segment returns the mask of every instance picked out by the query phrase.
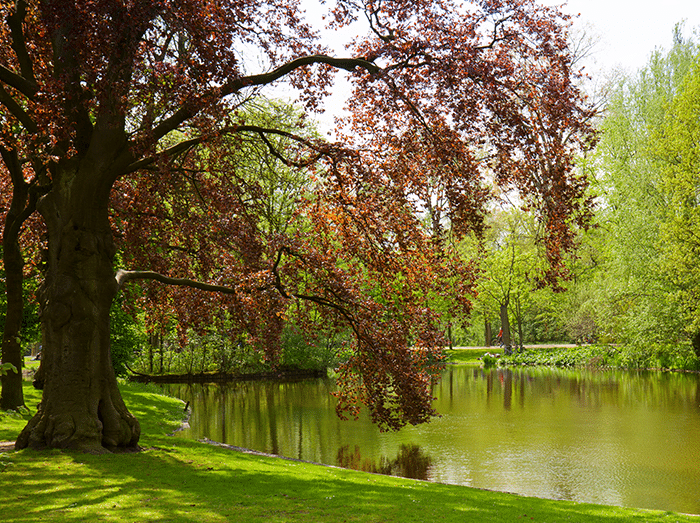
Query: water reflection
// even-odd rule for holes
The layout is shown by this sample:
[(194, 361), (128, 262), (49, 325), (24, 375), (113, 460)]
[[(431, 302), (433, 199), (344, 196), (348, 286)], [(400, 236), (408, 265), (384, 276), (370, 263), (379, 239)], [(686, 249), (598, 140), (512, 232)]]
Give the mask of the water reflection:
[(230, 444), (326, 464), (354, 464), (360, 468), (391, 469), (394, 474), (409, 475), (397, 462), (412, 453), (427, 459), (414, 469), (426, 479), (543, 497), (700, 513), (700, 382), (697, 375), (688, 374), (583, 370), (578, 371), (538, 368), (512, 369), (486, 369), (453, 366), (434, 387), (435, 408), (443, 415), (427, 425), (407, 428), (397, 433), (379, 433), (366, 416), (357, 421), (340, 421), (334, 413), (335, 400), (329, 395), (335, 385), (329, 380), (312, 380), (293, 383), (269, 382), (170, 386), (172, 392), (193, 405), (189, 437), (205, 437)]
[(396, 458), (392, 460), (382, 456), (377, 464), (371, 458), (363, 458), (358, 445), (354, 445), (354, 451), (350, 452), (350, 445), (345, 445), (338, 450), (336, 462), (338, 466), (368, 472), (425, 480), (429, 479), (428, 472), (432, 463), (432, 459), (424, 453), (418, 445), (412, 444), (401, 444)]

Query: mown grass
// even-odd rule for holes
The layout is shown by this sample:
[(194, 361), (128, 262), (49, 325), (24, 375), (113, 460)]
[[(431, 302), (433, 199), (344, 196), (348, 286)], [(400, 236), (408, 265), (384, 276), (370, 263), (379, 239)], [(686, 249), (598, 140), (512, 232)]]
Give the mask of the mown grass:
[(444, 352), (447, 357), (447, 362), (451, 364), (463, 364), (476, 365), (481, 364), (481, 359), (485, 353), (489, 352), (493, 354), (502, 353), (502, 349), (495, 347), (491, 347), (489, 348), (466, 348), (446, 349)]
[[(122, 390), (126, 402), (142, 423), (144, 452), (132, 454), (92, 455), (58, 451), (38, 452), (28, 450), (0, 454), (0, 520), (7, 522), (51, 521), (170, 522), (294, 521), (315, 522), (423, 522), (427, 521), (482, 522), (536, 521), (541, 522), (698, 522), (699, 518), (671, 513), (548, 500), (371, 474), (263, 456), (247, 454), (167, 435), (175, 429), (182, 416), (183, 402), (156, 394), (155, 389), (124, 383)], [(4, 415), (0, 420), (2, 440), (14, 438), (24, 422)], [(36, 395), (28, 391), (28, 404), (34, 402)]]

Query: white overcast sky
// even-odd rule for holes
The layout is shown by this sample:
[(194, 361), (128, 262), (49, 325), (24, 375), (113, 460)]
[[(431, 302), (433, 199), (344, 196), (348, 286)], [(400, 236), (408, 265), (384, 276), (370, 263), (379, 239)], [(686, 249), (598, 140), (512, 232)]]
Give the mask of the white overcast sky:
[[(700, 0), (569, 0), (563, 7), (564, 12), (571, 14), (581, 14), (574, 25), (589, 24), (600, 40), (595, 58), (599, 67), (605, 70), (620, 66), (629, 72), (633, 72), (645, 66), (651, 53), (657, 48), (669, 49), (672, 44), (673, 29), (677, 23), (686, 20), (684, 34), (689, 37), (693, 30), (700, 30)], [(564, 3), (560, 0), (543, 0), (547, 5), (556, 5)]]

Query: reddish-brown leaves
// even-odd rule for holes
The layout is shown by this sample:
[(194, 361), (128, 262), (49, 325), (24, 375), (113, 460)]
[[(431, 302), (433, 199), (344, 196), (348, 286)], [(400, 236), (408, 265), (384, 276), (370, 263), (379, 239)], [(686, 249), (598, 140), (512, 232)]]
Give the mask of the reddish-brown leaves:
[[(590, 111), (577, 88), (566, 39), (567, 19), (556, 8), (542, 7), (532, 0), (482, 0), (468, 4), (454, 0), (402, 0), (362, 3), (338, 0), (332, 14), (332, 25), (343, 28), (356, 19), (369, 19), (370, 33), (356, 37), (349, 62), (312, 58), (323, 51), (292, 0), (196, 0), (136, 2), (117, 0), (48, 1), (26, 4), (23, 44), (14, 39), (9, 23), (0, 24), (0, 84), (6, 92), (0, 116), (2, 146), (18, 153), (50, 189), (69, 196), (71, 184), (86, 184), (111, 193), (111, 222), (120, 249), (119, 264), (228, 287), (232, 292), (216, 297), (191, 288), (166, 289), (157, 283), (145, 284), (139, 305), (146, 307), (148, 325), (155, 329), (176, 318), (183, 329), (219, 322), (235, 337), (244, 336), (274, 359), (285, 320), (313, 338), (316, 329), (351, 335), (345, 342), (352, 355), (341, 372), (340, 410), (352, 412), (360, 402), (368, 406), (375, 421), (387, 429), (425, 421), (432, 415), (430, 385), (440, 370), (443, 339), (439, 310), (467, 309), (477, 275), (456, 247), (464, 234), (481, 232), (493, 182), (508, 190), (517, 190), (546, 226), (543, 241), (551, 268), (542, 281), (557, 282), (564, 252), (573, 248), (573, 228), (587, 221), (591, 203), (585, 199), (586, 181), (574, 174), (573, 156), (591, 144)], [(251, 108), (268, 82), (288, 79), (299, 90), (307, 108), (314, 108), (333, 82), (333, 66), (354, 70), (355, 94), (348, 104), (352, 114), (336, 143), (324, 143), (305, 130), (302, 115), (290, 112), (269, 120)], [(0, 15), (19, 12), (5, 2)]]

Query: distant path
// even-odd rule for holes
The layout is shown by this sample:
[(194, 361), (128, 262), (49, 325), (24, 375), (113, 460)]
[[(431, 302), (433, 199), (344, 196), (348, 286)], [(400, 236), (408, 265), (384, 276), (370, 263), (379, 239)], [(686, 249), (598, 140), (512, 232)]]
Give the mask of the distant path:
[[(574, 348), (579, 345), (573, 344), (543, 344), (527, 345), (527, 344), (523, 346), (526, 349), (541, 349), (564, 348)], [(456, 346), (452, 348), (455, 350), (496, 350), (502, 348), (496, 345), (491, 346)]]

